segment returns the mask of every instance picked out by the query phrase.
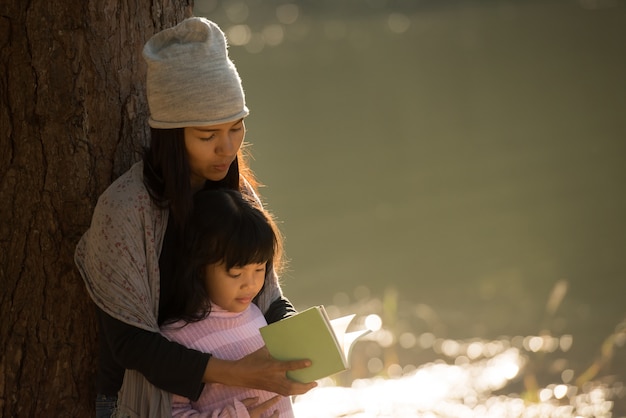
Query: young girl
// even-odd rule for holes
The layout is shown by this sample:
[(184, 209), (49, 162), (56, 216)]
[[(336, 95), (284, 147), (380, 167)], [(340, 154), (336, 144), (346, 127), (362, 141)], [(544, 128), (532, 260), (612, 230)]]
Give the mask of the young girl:
[[(261, 349), (236, 360), (228, 360), (169, 341), (160, 334), (159, 327), (169, 316), (171, 310), (181, 302), (175, 293), (176, 277), (173, 273), (181, 231), (193, 209), (193, 194), (207, 185), (229, 188), (256, 197), (254, 179), (242, 158), (241, 148), (245, 135), (245, 118), (248, 113), (240, 77), (228, 54), (225, 36), (216, 24), (204, 18), (188, 18), (178, 25), (155, 34), (144, 46), (143, 54), (147, 65), (147, 96), (150, 113), (151, 139), (144, 157), (121, 176), (99, 197), (90, 226), (76, 247), (75, 260), (90, 296), (96, 304), (99, 322), (99, 359), (96, 410), (97, 417), (109, 418), (115, 405), (138, 416), (167, 416), (171, 411), (170, 392), (196, 400), (207, 382), (267, 390), (287, 395), (303, 394), (316, 385), (298, 383), (287, 379), (285, 371), (306, 367), (310, 361), (280, 362), (270, 357), (266, 349)], [(270, 323), (280, 319), (295, 311), (288, 299), (283, 296), (276, 274), (271, 272), (255, 302)]]
[[(255, 202), (232, 190), (221, 189), (198, 192), (194, 199), (194, 211), (181, 248), (175, 293), (179, 304), (170, 311), (170, 319), (161, 328), (161, 332), (170, 340), (203, 352), (209, 352), (223, 359), (236, 360), (265, 346), (258, 329), (267, 323), (259, 308), (253, 303), (265, 285), (273, 269), (278, 269), (282, 247), (279, 233), (270, 217), (257, 207)], [(265, 391), (218, 384), (206, 385), (197, 402), (175, 395), (172, 399), (172, 416), (178, 417), (201, 413), (207, 417), (294, 417), (289, 398)], [(255, 409), (251, 404), (260, 404)]]

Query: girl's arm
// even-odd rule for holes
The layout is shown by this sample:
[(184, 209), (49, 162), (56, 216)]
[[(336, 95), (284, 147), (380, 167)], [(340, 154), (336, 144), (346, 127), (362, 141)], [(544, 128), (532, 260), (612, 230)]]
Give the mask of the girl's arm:
[(249, 418), (250, 416), (246, 407), (243, 403), (233, 398), (233, 404), (227, 406), (220, 410), (213, 410), (205, 412), (200, 412), (193, 408), (188, 399), (182, 397), (174, 396), (172, 400), (172, 418)]
[[(226, 406), (220, 410), (213, 410), (205, 412), (200, 412), (193, 408), (189, 399), (178, 396), (173, 396), (172, 401), (172, 418), (257, 418), (275, 406), (281, 397), (276, 396), (260, 404), (257, 404), (258, 398), (249, 398), (241, 401), (237, 399), (233, 399), (231, 404)], [(279, 412), (275, 410), (271, 417), (277, 417)]]

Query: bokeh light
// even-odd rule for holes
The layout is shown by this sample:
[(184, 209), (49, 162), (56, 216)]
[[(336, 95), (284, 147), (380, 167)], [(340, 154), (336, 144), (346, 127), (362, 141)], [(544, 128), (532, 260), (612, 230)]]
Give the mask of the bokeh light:
[(282, 23), (287, 25), (292, 24), (296, 22), (299, 16), (299, 8), (296, 4), (290, 3), (289, 4), (285, 4), (277, 6), (276, 11), (276, 16), (278, 20)]
[(379, 315), (373, 314), (369, 314), (365, 319), (365, 324), (366, 328), (374, 332), (380, 330), (382, 326), (382, 320)]

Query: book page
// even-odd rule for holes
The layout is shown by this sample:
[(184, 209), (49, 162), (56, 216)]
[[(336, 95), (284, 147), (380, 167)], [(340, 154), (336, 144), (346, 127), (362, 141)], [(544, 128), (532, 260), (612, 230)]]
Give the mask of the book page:
[(358, 338), (372, 331), (367, 329), (349, 332), (346, 330), (356, 315), (354, 314), (348, 315), (330, 320), (330, 324), (335, 334), (340, 346), (347, 364), (349, 359), (349, 355), (352, 347)]
[(356, 315), (355, 314), (351, 314), (345, 316), (333, 319), (329, 321), (335, 333), (339, 337), (345, 335), (349, 325)]
[(373, 332), (369, 329), (364, 329), (362, 330), (349, 332), (344, 335), (344, 354), (347, 360), (348, 359), (352, 348), (355, 342), (360, 338), (368, 333)]
[(355, 315), (350, 315), (332, 320), (330, 320), (325, 309), (324, 305), (320, 305), (315, 307), (322, 315), (329, 330), (333, 337), (339, 353), (341, 354), (343, 363), (346, 368), (348, 367), (347, 357), (345, 354), (344, 343), (344, 339), (343, 337), (350, 322)]

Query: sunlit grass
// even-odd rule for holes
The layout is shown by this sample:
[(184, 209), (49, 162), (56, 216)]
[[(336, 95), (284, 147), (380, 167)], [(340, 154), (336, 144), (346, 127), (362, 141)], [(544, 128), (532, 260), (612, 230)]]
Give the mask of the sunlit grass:
[(442, 361), (425, 364), (413, 371), (396, 378), (374, 378), (354, 380), (349, 387), (338, 387), (331, 378), (321, 381), (319, 387), (306, 394), (295, 398), (294, 407), (297, 417), (340, 417), (344, 416), (363, 417), (492, 417), (497, 418), (522, 417), (610, 417), (613, 404), (611, 399), (616, 396), (624, 396), (623, 389), (618, 385), (612, 388), (601, 384), (591, 384), (580, 390), (574, 386), (563, 384), (552, 384), (540, 389), (538, 402), (530, 402), (515, 394), (498, 394), (511, 380), (519, 376), (527, 360), (520, 350), (509, 347), (489, 358), (464, 362), (460, 364), (448, 364)]
[[(601, 377), (593, 366), (577, 376), (573, 370), (566, 368), (546, 385), (545, 376), (555, 376), (539, 369), (544, 366), (539, 357), (554, 354), (565, 355), (575, 343), (571, 335), (554, 336), (549, 334), (508, 337), (495, 340), (472, 339), (460, 340), (439, 337), (430, 332), (424, 332), (418, 335), (407, 331), (395, 332), (393, 324), (398, 318), (389, 318), (389, 312), (397, 303), (397, 294), (393, 293), (382, 300), (364, 299), (352, 305), (328, 306), (328, 311), (337, 315), (352, 312), (360, 313), (356, 320), (374, 331), (356, 344), (351, 355), (351, 370), (321, 381), (318, 387), (306, 394), (294, 398), (294, 409), (297, 417), (363, 417), (490, 418), (540, 418), (613, 417), (615, 402), (625, 403), (626, 391), (622, 382)], [(428, 351), (432, 360), (419, 364), (406, 363), (407, 355), (400, 356), (398, 351), (411, 349)], [(623, 335), (620, 327), (608, 340), (614, 347)], [(340, 305), (345, 302), (339, 294), (336, 299)]]

